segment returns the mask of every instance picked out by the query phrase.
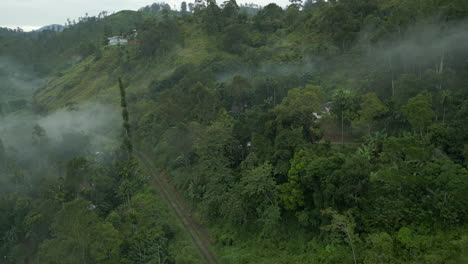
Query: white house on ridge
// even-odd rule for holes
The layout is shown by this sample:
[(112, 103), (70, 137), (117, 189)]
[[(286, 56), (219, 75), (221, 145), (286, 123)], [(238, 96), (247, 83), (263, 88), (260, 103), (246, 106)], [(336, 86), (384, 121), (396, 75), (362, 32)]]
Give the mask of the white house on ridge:
[(128, 44), (128, 40), (125, 38), (121, 36), (113, 36), (108, 38), (108, 45), (111, 46), (127, 45)]

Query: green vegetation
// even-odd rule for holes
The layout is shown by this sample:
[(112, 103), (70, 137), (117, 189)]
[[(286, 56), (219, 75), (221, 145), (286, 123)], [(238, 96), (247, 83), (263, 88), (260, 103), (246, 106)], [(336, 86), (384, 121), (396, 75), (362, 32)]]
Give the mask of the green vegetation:
[[(46, 115), (90, 101), (122, 106), (123, 111), (115, 110), (124, 120), (123, 150), (116, 150), (121, 143), (112, 143), (113, 150), (105, 154), (108, 163), (94, 162), (95, 156), (80, 148), (63, 155), (48, 143), (48, 129), (31, 125), (27, 135), (35, 142), (34, 153), (44, 153), (38, 162), (21, 160), (15, 153), (15, 141), (0, 134), (0, 255), (5, 263), (200, 263), (194, 249), (160, 199), (148, 185), (150, 179), (140, 172), (136, 160), (127, 156), (132, 147), (148, 155), (184, 196), (193, 211), (193, 217), (208, 228), (220, 263), (463, 263), (468, 261), (468, 64), (467, 2), (463, 0), (390, 0), (295, 1), (285, 10), (272, 3), (258, 10), (253, 6), (239, 7), (234, 0), (218, 5), (213, 1), (189, 3), (179, 12), (162, 3), (148, 6), (137, 12), (126, 11), (82, 20), (61, 32), (27, 33), (0, 29), (0, 76), (6, 85), (0, 87), (8, 96), (0, 100), (4, 124), (26, 110)], [(26, 95), (14, 93), (18, 79), (37, 88), (37, 79), (47, 79), (34, 93), (32, 103), (20, 103)], [(136, 45), (106, 46), (103, 40), (113, 35), (127, 35), (137, 28)], [(26, 76), (11, 76), (7, 59), (20, 67)], [(122, 132), (120, 119), (114, 129)], [(0, 124), (0, 132), (8, 126)]]

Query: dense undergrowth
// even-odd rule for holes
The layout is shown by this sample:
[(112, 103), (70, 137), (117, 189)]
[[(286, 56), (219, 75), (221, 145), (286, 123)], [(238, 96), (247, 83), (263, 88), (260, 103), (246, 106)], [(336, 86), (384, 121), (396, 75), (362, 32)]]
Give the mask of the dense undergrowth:
[[(30, 109), (45, 115), (66, 107), (70, 112), (87, 100), (118, 106), (120, 99), (117, 78), (122, 78), (126, 89), (134, 146), (151, 155), (158, 168), (169, 175), (172, 183), (183, 193), (194, 211), (193, 216), (210, 228), (220, 263), (462, 263), (467, 261), (468, 235), (467, 231), (468, 155), (468, 57), (466, 23), (468, 8), (466, 1), (307, 1), (301, 8), (294, 4), (284, 10), (272, 4), (247, 15), (231, 0), (218, 7), (211, 1), (189, 13), (150, 8), (135, 12), (124, 11), (108, 17), (87, 19), (61, 33), (51, 32), (40, 33), (0, 32), (0, 54), (19, 65), (45, 83), (35, 91)], [(130, 263), (153, 263), (155, 254), (143, 260), (132, 258), (131, 247), (165, 245), (168, 263), (192, 263), (196, 257), (177, 249), (190, 248), (183, 239), (170, 251), (174, 227), (157, 216), (147, 215), (154, 207), (165, 208), (133, 173), (124, 181), (121, 170), (111, 166), (105, 178), (113, 183), (107, 196), (110, 201), (137, 185), (127, 197), (121, 197), (118, 204), (106, 207), (82, 191), (57, 206), (53, 224), (46, 225), (40, 248), (29, 237), (34, 227), (20, 225), (35, 215), (30, 207), (21, 207), (22, 196), (15, 190), (2, 197), (10, 213), (2, 225), (1, 236), (13, 239), (1, 249), (11, 263), (22, 263), (15, 252), (17, 247), (29, 247), (31, 256), (48, 258), (46, 263), (76, 263), (57, 261), (67, 250), (46, 251), (47, 245), (75, 238), (65, 231), (67, 208), (88, 206), (86, 200), (91, 201), (99, 212), (90, 216), (105, 233), (101, 237), (115, 240), (115, 248), (105, 249)], [(135, 27), (138, 31), (137, 44), (118, 47), (104, 46), (103, 39), (111, 35), (124, 35)], [(4, 104), (5, 115), (25, 105), (9, 98)], [(113, 261), (100, 259), (90, 247), (87, 255), (97, 263)], [(60, 183), (60, 176), (74, 174), (57, 172), (49, 188)], [(127, 237), (127, 233), (144, 237), (140, 245)], [(100, 186), (96, 180), (76, 180), (74, 184), (92, 183)], [(13, 179), (13, 170), (7, 168), (4, 179)], [(36, 191), (32, 188), (26, 196), (34, 197)], [(43, 51), (54, 42), (57, 47)]]

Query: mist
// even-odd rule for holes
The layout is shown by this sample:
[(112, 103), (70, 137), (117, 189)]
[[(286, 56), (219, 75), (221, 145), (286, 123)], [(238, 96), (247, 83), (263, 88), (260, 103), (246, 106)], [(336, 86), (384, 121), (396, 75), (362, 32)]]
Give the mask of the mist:
[(235, 68), (239, 68), (239, 69), (221, 73), (216, 76), (216, 80), (219, 82), (224, 82), (230, 80), (236, 76), (241, 76), (245, 78), (249, 78), (259, 75), (269, 77), (274, 77), (287, 75), (292, 73), (300, 75), (308, 73), (312, 71), (318, 71), (320, 64), (326, 63), (323, 58), (308, 56), (294, 63), (290, 62), (262, 62), (255, 66), (248, 69), (239, 65)]
[[(364, 70), (372, 72), (378, 70), (384, 72), (393, 72), (396, 79), (400, 73), (414, 73), (421, 74), (429, 68), (440, 73), (449, 68), (456, 69), (462, 68), (468, 56), (468, 20), (451, 23), (440, 22), (436, 19), (428, 19), (412, 25), (405, 29), (389, 34), (386, 38), (382, 38), (377, 42), (372, 42), (370, 37), (380, 33), (370, 25), (364, 25), (352, 49), (358, 54), (363, 54), (360, 58), (362, 64), (356, 65), (350, 73), (350, 66), (345, 64), (349, 59), (345, 57), (328, 58), (326, 54), (307, 55), (293, 63), (287, 62), (261, 62), (252, 69), (247, 69), (234, 63), (236, 70), (228, 71), (217, 75), (217, 81), (222, 82), (229, 81), (236, 75), (248, 78), (258, 75), (273, 77), (295, 74), (299, 75), (308, 74), (318, 74), (322, 71), (339, 73), (343, 76), (349, 73), (356, 74)], [(351, 74), (348, 80), (358, 77)], [(330, 49), (337, 51), (338, 46)]]
[(25, 107), (30, 103), (34, 90), (41, 86), (45, 85), (47, 80), (42, 78), (38, 78), (22, 65), (18, 64), (13, 60), (6, 57), (0, 56), (0, 116), (19, 110)]
[(4, 117), (0, 118), (0, 136), (6, 149), (10, 152), (15, 154), (17, 159), (34, 159), (36, 155), (43, 155), (43, 150), (68, 150), (73, 153), (79, 153), (83, 154), (95, 151), (100, 151), (112, 147), (119, 135), (119, 127), (120, 123), (118, 110), (109, 105), (88, 102), (79, 106), (73, 110), (67, 109), (63, 109), (44, 116), (39, 115), (26, 111), (10, 114)]
[(468, 20), (455, 23), (446, 23), (435, 20), (425, 20), (410, 27), (406, 30), (392, 35), (389, 39), (371, 45), (367, 37), (370, 33), (366, 31), (361, 31), (361, 38), (358, 44), (361, 48), (366, 46), (368, 50), (366, 59), (373, 67), (376, 66), (382, 68), (395, 68), (400, 67), (405, 71), (418, 70), (429, 67), (437, 71), (442, 71), (444, 66), (448, 64), (452, 66), (456, 65), (464, 60), (468, 55)]
[(121, 122), (120, 111), (118, 107), (96, 101), (89, 101), (45, 114), (40, 114), (33, 111), (31, 102), (35, 90), (45, 84), (47, 80), (37, 78), (22, 67), (9, 59), (0, 58), (0, 144), (0, 151), (5, 152), (0, 154), (0, 183), (3, 191), (8, 189), (8, 181), (20, 169), (29, 182), (33, 182), (41, 178), (63, 176), (63, 169), (68, 161), (79, 156), (96, 159), (114, 151), (119, 146)]

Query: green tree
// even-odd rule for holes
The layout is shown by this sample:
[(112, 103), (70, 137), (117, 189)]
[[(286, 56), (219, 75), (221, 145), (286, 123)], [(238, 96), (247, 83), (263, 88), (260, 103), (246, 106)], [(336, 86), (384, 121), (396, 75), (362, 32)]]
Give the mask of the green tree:
[(339, 237), (344, 237), (345, 242), (351, 247), (354, 261), (355, 264), (357, 264), (357, 259), (355, 249), (355, 245), (359, 240), (358, 235), (354, 232), (356, 225), (353, 217), (350, 211), (348, 211), (344, 214), (341, 214), (334, 210), (330, 208), (322, 211), (322, 214), (331, 217), (331, 223), (328, 225), (323, 227), (323, 229), (333, 232)]
[(87, 201), (78, 199), (65, 204), (64, 208), (57, 214), (51, 226), (52, 238), (43, 242), (40, 246), (38, 260), (42, 263), (62, 263), (66, 264), (91, 263), (90, 254), (90, 246), (96, 239), (104, 239), (95, 235), (94, 230), (95, 225), (99, 222), (98, 216), (90, 209), (91, 204)]
[[(344, 199), (339, 196), (346, 196), (344, 192), (340, 194), (338, 182), (345, 181), (351, 186), (355, 185), (352, 181), (347, 179), (352, 177), (346, 177), (335, 179), (336, 171), (341, 167), (344, 160), (343, 155), (336, 153), (322, 157), (318, 157), (313, 153), (313, 149), (305, 149), (295, 153), (294, 157), (291, 161), (291, 166), (288, 172), (288, 181), (280, 186), (281, 199), (286, 209), (290, 210), (299, 211), (303, 210), (305, 212), (298, 214), (299, 218), (303, 225), (307, 226), (311, 225), (318, 228), (322, 221), (320, 211), (329, 206), (335, 206), (340, 201)], [(303, 213), (307, 213), (310, 218), (306, 221), (300, 217)]]
[(235, 0), (227, 0), (226, 2), (225, 0), (222, 6), (222, 10), (221, 12), (223, 17), (225, 21), (225, 25), (228, 25), (233, 23), (237, 20), (239, 13), (240, 8)]
[(234, 182), (231, 158), (237, 142), (233, 138), (232, 132), (233, 126), (233, 119), (224, 112), (220, 112), (217, 120), (207, 127), (195, 126), (194, 151), (198, 162), (193, 167), (193, 173), (187, 190), (189, 197), (200, 203), (200, 207), (210, 220), (213, 220), (219, 216), (221, 209), (227, 198), (228, 191)]
[(32, 135), (33, 143), (38, 145), (40, 146), (44, 146), (42, 145), (46, 144), (47, 140), (46, 130), (41, 126), (39, 124), (35, 124), (33, 128)]
[(365, 252), (364, 263), (368, 264), (381, 263), (390, 263), (395, 261), (395, 258), (393, 256), (393, 250), (394, 250), (392, 237), (386, 232), (382, 232), (380, 233), (373, 233), (368, 236), (367, 240), (370, 248)]
[(424, 82), (419, 77), (414, 74), (408, 74), (410, 73), (406, 74), (402, 74), (397, 81), (396, 86), (397, 86), (397, 90), (395, 93), (399, 101), (405, 101), (412, 97), (417, 96), (418, 92), (424, 89)]
[(134, 233), (129, 242), (130, 246), (128, 254), (128, 258), (135, 263), (157, 263), (166, 264), (171, 263), (168, 255), (167, 248), (167, 240), (164, 236), (164, 232), (159, 228), (153, 228), (147, 227), (147, 229), (140, 229), (135, 233)]
[(140, 30), (138, 35), (139, 43), (139, 49), (141, 56), (145, 57), (166, 56), (172, 49), (178, 45), (183, 44), (183, 36), (181, 32), (179, 21), (175, 17), (169, 16), (164, 16), (162, 20), (159, 20), (152, 18), (145, 20), (139, 25)]
[(121, 261), (125, 260), (131, 263), (173, 263), (168, 250), (168, 238), (174, 237), (174, 231), (171, 224), (166, 222), (164, 213), (160, 206), (160, 200), (149, 191), (140, 191), (140, 192), (132, 197), (130, 202), (125, 205), (124, 210), (120, 211), (120, 220), (117, 220), (122, 229), (127, 233), (122, 242), (126, 249), (122, 255)]
[(426, 92), (423, 92), (414, 97), (409, 99), (407, 104), (402, 107), (402, 111), (404, 115), (407, 119), (415, 131), (419, 131), (422, 137), (423, 132), (431, 123), (435, 115), (434, 111), (432, 109), (432, 96)]
[(353, 125), (356, 127), (367, 127), (368, 136), (370, 135), (374, 124), (377, 120), (376, 119), (384, 115), (388, 110), (384, 104), (380, 100), (375, 93), (369, 93), (361, 96), (361, 100), (360, 109), (358, 112), (358, 118), (353, 121)]
[(222, 12), (221, 10), (216, 3), (216, 0), (207, 0), (207, 7), (202, 10), (201, 13), (201, 17), (204, 28), (208, 34), (213, 34), (217, 33), (221, 31), (223, 27), (223, 23)]
[(446, 111), (447, 106), (450, 102), (452, 98), (451, 99), (451, 94), (450, 90), (443, 90), (441, 96), (440, 102), (442, 106), (442, 122), (445, 123)]
[(224, 97), (226, 101), (226, 105), (232, 109), (230, 110), (239, 111), (243, 111), (246, 107), (246, 106), (250, 105), (250, 98), (253, 90), (251, 85), (249, 81), (241, 76), (236, 75), (233, 79), (231, 83), (226, 87)]
[(291, 4), (291, 6), (293, 6), (299, 9), (301, 6), (302, 8), (302, 2), (304, 1), (300, 0), (289, 0)]
[(230, 197), (223, 210), (226, 216), (232, 221), (249, 225), (254, 225), (259, 222), (266, 234), (271, 232), (277, 227), (280, 222), (281, 217), (278, 199), (278, 194), (276, 182), (272, 175), (273, 169), (272, 165), (266, 163), (262, 165), (246, 168), (242, 173), (239, 184), (230, 191)]
[(126, 94), (124, 86), (121, 78), (119, 78), (118, 82), (119, 86), (121, 103), (122, 110), (123, 128), (124, 133), (123, 138), (123, 147), (127, 153), (129, 159), (132, 154), (133, 150), (133, 146), (131, 142), (131, 133), (129, 120), (129, 116), (127, 104)]
[(254, 19), (256, 27), (263, 32), (274, 32), (283, 26), (283, 22), (282, 19), (284, 15), (284, 10), (276, 4), (271, 3), (258, 12)]
[(306, 162), (302, 158), (306, 152), (302, 151), (297, 153), (294, 158), (291, 162), (291, 167), (288, 173), (288, 182), (283, 184), (279, 188), (281, 195), (281, 200), (285, 208), (291, 210), (295, 210), (305, 205), (305, 196), (304, 198), (305, 187), (302, 183), (301, 177), (304, 173)]
[(120, 261), (120, 245), (122, 244), (122, 240), (118, 230), (115, 229), (111, 223), (106, 222), (97, 223), (93, 228), (93, 236), (98, 239), (93, 239), (90, 245), (90, 257), (97, 263), (108, 264), (115, 263)]
[(181, 5), (180, 9), (182, 13), (182, 14), (186, 14), (187, 12), (187, 2), (183, 1), (182, 3), (181, 1)]
[(341, 138), (342, 146), (344, 143), (344, 128), (345, 124), (349, 124), (349, 123), (356, 118), (358, 105), (358, 98), (355, 93), (351, 90), (347, 89), (340, 89), (334, 93), (333, 98), (333, 104), (330, 110), (337, 116), (340, 121), (341, 131)]
[(312, 142), (316, 141), (321, 137), (320, 133), (315, 126), (317, 119), (315, 113), (321, 113), (321, 103), (324, 97), (324, 92), (320, 86), (306, 85), (305, 87), (295, 88), (289, 91), (287, 97), (283, 99), (282, 103), (276, 106), (273, 111), (276, 117), (276, 121), (279, 127), (288, 128), (301, 128), (305, 139)]
[(80, 44), (78, 52), (80, 56), (84, 57), (84, 58), (89, 56), (96, 52), (98, 49), (94, 43), (90, 41), (84, 41), (80, 43)]
[(71, 199), (77, 198), (78, 193), (80, 189), (80, 184), (89, 184), (90, 176), (90, 170), (91, 170), (89, 162), (84, 158), (76, 158), (71, 160), (67, 163), (66, 170), (66, 175), (64, 183), (64, 187), (68, 200), (73, 200)]
[(241, 55), (245, 49), (246, 44), (248, 44), (249, 39), (248, 35), (248, 31), (246, 30), (246, 26), (241, 24), (231, 24), (225, 28), (223, 33), (222, 40), (222, 48), (226, 51), (234, 54)]
[(219, 101), (215, 93), (203, 85), (202, 83), (198, 82), (194, 87), (189, 90), (189, 94), (191, 101), (190, 107), (192, 110), (190, 114), (193, 120), (196, 120), (201, 123), (206, 124), (216, 119), (216, 115), (219, 108)]

